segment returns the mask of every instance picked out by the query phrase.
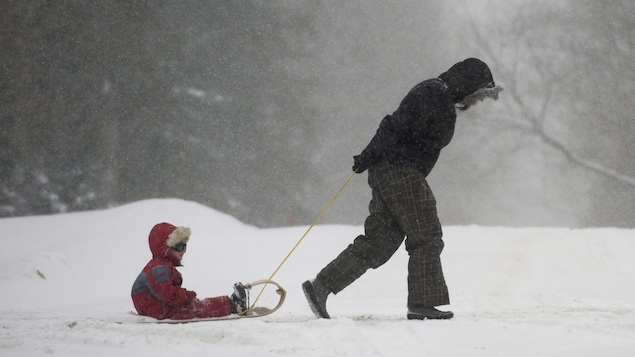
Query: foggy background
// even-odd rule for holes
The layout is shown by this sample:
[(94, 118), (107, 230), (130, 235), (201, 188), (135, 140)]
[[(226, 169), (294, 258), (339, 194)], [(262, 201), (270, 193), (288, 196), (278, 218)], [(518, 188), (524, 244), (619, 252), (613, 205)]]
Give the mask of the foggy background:
[[(401, 1), (397, 2), (316, 0), (296, 1), (59, 1), (3, 1), (0, 7), (0, 217), (48, 214), (105, 208), (148, 198), (176, 197), (202, 203), (260, 227), (310, 224), (351, 173), (352, 160), (370, 140), (383, 116), (392, 113), (409, 90), (422, 80), (435, 77), (466, 57), (479, 57), (491, 67), (496, 83), (506, 88), (497, 102), (486, 101), (458, 115), (455, 136), (428, 178), (437, 199), (441, 223), (512, 226), (635, 227), (635, 164), (632, 153), (635, 140), (635, 56), (635, 3), (629, 0), (605, 2), (570, 0), (552, 1)], [(366, 172), (355, 177), (320, 222), (362, 225), (370, 198)]]

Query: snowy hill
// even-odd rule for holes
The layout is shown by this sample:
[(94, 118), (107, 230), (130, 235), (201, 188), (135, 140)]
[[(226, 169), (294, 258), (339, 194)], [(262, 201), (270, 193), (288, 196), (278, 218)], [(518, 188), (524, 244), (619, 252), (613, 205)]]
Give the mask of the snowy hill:
[(229, 294), (234, 281), (248, 282), (269, 277), (308, 227), (258, 229), (212, 209), (191, 202), (169, 199), (144, 201), (107, 210), (38, 217), (0, 219), (1, 244), (0, 355), (13, 356), (57, 355), (62, 356), (369, 356), (635, 356), (635, 230), (599, 229), (525, 228), (445, 227), (446, 246), (442, 258), (455, 318), (448, 321), (409, 321), (405, 319), (407, 253), (402, 248), (385, 266), (369, 272), (339, 295), (330, 297), (328, 305), (332, 320), (317, 320), (312, 316), (300, 288), (301, 282), (312, 277), (363, 230), (360, 226), (316, 226), (274, 278), (289, 291), (287, 301), (279, 312), (260, 319), (168, 325), (134, 323), (129, 313), (133, 308), (129, 295), (131, 284), (150, 256), (146, 238), (153, 224), (164, 221), (191, 227), (192, 236), (182, 269), (185, 287), (197, 291), (200, 297)]

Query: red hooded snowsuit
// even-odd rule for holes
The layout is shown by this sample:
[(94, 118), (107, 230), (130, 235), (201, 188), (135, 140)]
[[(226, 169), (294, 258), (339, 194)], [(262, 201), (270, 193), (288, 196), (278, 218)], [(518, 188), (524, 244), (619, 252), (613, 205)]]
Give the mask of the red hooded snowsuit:
[(169, 247), (166, 243), (168, 236), (178, 228), (168, 223), (161, 223), (154, 226), (149, 235), (149, 244), (153, 257), (147, 264), (134, 282), (131, 293), (134, 306), (140, 315), (148, 316), (158, 319), (174, 319), (178, 320), (196, 318), (218, 317), (232, 314), (229, 296), (221, 296), (199, 300), (194, 292), (181, 287), (182, 283), (182, 276), (175, 267), (182, 265), (175, 258), (168, 254)]

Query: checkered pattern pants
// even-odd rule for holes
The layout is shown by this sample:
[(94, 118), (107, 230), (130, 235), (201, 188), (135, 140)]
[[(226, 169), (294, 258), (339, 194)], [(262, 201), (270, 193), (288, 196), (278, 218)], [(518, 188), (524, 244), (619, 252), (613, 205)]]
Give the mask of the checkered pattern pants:
[(381, 161), (369, 169), (368, 176), (369, 184), (372, 189), (372, 199), (369, 205), (370, 214), (365, 223), (365, 235), (361, 235), (320, 272), (317, 276), (331, 292), (338, 293), (362, 275), (370, 268), (375, 269), (388, 261), (400, 246), (406, 236), (405, 247), (409, 254), (408, 273), (408, 308), (431, 307), (449, 304), (449, 296), (442, 269), (440, 258), (444, 245), (441, 226), (437, 215), (436, 201), (422, 173), (413, 168), (393, 165)]

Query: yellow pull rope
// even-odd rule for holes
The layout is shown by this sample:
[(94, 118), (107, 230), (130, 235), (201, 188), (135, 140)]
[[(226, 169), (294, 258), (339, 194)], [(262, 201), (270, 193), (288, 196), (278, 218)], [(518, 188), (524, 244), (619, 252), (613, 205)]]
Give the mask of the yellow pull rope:
[[(311, 229), (315, 226), (325, 213), (339, 195), (357, 172), (356, 169), (348, 178), (341, 187), (331, 199), (320, 213), (302, 236), (298, 241), (293, 247), (284, 259), (271, 275), (268, 280), (270, 282), (277, 273), (286, 262), (291, 255), (307, 235)], [(269, 283), (266, 282), (250, 308), (243, 312), (243, 315), (253, 310), (258, 300), (261, 296), (265, 289)]]

